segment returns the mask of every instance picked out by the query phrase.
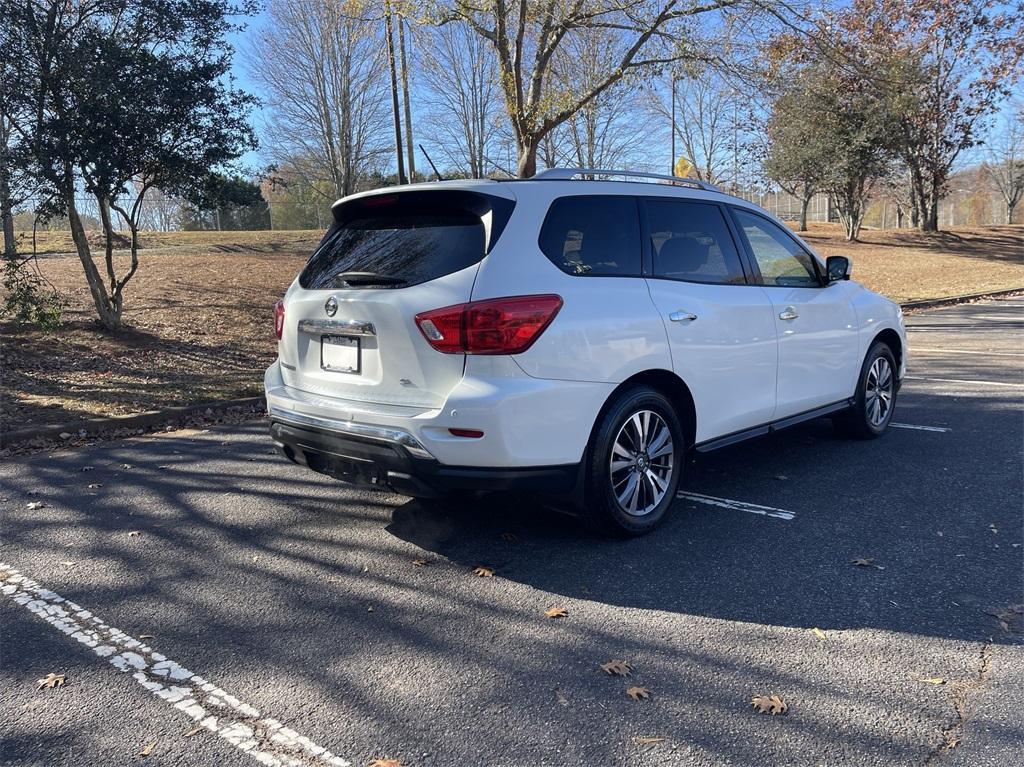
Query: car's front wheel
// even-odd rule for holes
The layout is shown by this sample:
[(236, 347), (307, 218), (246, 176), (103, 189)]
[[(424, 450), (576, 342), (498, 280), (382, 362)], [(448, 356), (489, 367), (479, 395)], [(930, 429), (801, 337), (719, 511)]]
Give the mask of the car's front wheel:
[(683, 429), (671, 402), (657, 390), (647, 386), (636, 386), (620, 393), (604, 413), (596, 427), (587, 456), (586, 477), (586, 510), (588, 519), (602, 531), (617, 535), (632, 536), (646, 533), (663, 521), (674, 499), (684, 468), (686, 449)]
[(873, 344), (865, 358), (860, 375), (853, 405), (850, 411), (836, 419), (836, 424), (848, 435), (863, 438), (875, 438), (885, 433), (892, 419), (897, 395), (897, 365), (894, 354), (888, 344), (880, 341)]

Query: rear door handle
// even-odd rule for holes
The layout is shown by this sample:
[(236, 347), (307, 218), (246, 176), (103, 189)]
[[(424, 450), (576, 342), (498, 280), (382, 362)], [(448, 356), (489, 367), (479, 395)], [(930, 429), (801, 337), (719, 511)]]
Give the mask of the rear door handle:
[(678, 310), (668, 315), (670, 320), (673, 322), (689, 322), (697, 319), (697, 315), (683, 310)]
[(797, 319), (799, 315), (793, 306), (787, 306), (779, 315), (779, 319), (789, 321)]

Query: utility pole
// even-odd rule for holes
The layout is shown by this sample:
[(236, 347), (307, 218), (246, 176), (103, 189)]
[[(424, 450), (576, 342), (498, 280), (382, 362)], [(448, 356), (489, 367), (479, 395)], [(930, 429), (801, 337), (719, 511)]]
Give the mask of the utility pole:
[(671, 153), (669, 174), (675, 176), (676, 148), (676, 125), (675, 121), (676, 115), (676, 77), (674, 73), (670, 77), (671, 87), (671, 114), (670, 118), (671, 132)]
[(398, 184), (407, 184), (407, 179), (405, 173), (403, 155), (404, 151), (402, 137), (397, 78), (395, 53), (390, 2), (385, 2), (385, 20), (386, 42), (388, 50), (388, 57), (390, 72), (392, 104), (394, 124), (397, 167)]
[(409, 87), (404, 30), (405, 26), (404, 16), (399, 14), (397, 18), (399, 37), (399, 44), (402, 86), (403, 92), (405, 128), (409, 178), (411, 182), (415, 182), (415, 167), (414, 142)]

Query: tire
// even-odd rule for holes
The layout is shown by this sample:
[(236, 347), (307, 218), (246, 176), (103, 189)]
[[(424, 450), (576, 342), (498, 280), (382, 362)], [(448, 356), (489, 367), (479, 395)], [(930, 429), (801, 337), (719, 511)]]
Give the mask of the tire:
[(623, 537), (639, 536), (653, 530), (665, 519), (674, 500), (684, 470), (686, 453), (685, 433), (677, 413), (669, 400), (653, 387), (639, 385), (620, 392), (598, 419), (587, 453), (585, 471), (585, 517), (592, 527), (603, 533)]
[(893, 352), (886, 343), (879, 341), (873, 344), (866, 355), (859, 377), (853, 405), (849, 411), (835, 420), (837, 427), (848, 436), (863, 439), (873, 439), (882, 436), (888, 429), (896, 405), (897, 389), (897, 366)]

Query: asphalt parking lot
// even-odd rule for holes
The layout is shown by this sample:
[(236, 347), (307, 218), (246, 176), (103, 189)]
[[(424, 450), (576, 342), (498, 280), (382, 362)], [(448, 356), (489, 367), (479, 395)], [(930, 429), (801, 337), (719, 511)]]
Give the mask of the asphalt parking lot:
[[(453, 509), (353, 490), (289, 464), (272, 450), (264, 423), (167, 434), (6, 461), (1, 469), (0, 765), (129, 765), (368, 764), (375, 759), (398, 759), (402, 765), (720, 765), (1019, 764), (1024, 734), (1024, 658), (1019, 611), (1022, 597), (1022, 402), (1024, 398), (1024, 298), (931, 310), (910, 316), (911, 374), (898, 400), (895, 428), (879, 442), (845, 441), (823, 420), (696, 459), (671, 522), (649, 537), (626, 542), (598, 539), (536, 502), (491, 499)], [(790, 707), (782, 716), (756, 713), (751, 697), (778, 694)], [(630, 662), (629, 678), (605, 675), (599, 666), (615, 658)], [(36, 689), (49, 673), (66, 675), (63, 687)], [(646, 688), (649, 698), (633, 701), (625, 692), (631, 685)], [(477, 565), (493, 569), (494, 577), (474, 576)], [(546, 617), (551, 607), (565, 608), (565, 618)]]

